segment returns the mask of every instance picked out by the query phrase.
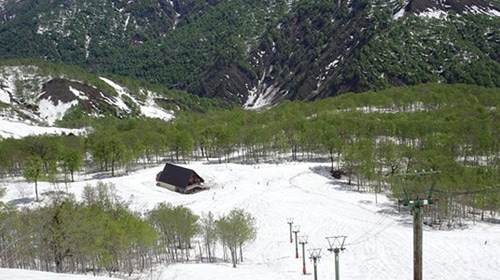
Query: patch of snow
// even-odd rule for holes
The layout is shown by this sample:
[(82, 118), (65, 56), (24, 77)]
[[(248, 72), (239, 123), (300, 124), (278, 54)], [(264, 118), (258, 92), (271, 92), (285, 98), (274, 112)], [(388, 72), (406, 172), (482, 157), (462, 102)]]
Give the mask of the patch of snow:
[(139, 102), (139, 105), (142, 116), (143, 115), (150, 118), (156, 118), (161, 119), (166, 121), (170, 120), (174, 118), (174, 112), (170, 111), (167, 111), (161, 108), (154, 102), (155, 94), (151, 92), (147, 92), (147, 98), (145, 102)]
[[(100, 79), (107, 83), (109, 85), (114, 88), (118, 95), (120, 97), (123, 95), (130, 97), (130, 96), (127, 89), (108, 79), (103, 77), (100, 77)], [(109, 103), (110, 103), (122, 110), (129, 112), (131, 110), (130, 109), (121, 98), (116, 98), (112, 97), (111, 98), (103, 96), (103, 98), (104, 98), (108, 99)]]
[[(16, 120), (2, 116), (0, 119), (0, 138), (13, 138), (18, 139), (29, 136), (33, 135), (50, 134), (60, 134), (64, 133), (69, 134), (69, 133), (78, 134), (84, 134), (86, 130), (82, 129), (68, 129), (50, 126), (45, 127), (39, 126), (35, 126), (30, 124), (25, 121)], [(3, 276), (2, 274), (2, 279), (4, 279)]]
[[(275, 95), (276, 95), (279, 90), (274, 88), (274, 86), (269, 86), (264, 83), (264, 80), (267, 74), (267, 72), (264, 72), (256, 87), (248, 90), (248, 96), (247, 100), (243, 106), (243, 108), (248, 109), (258, 109), (262, 108), (269, 107)], [(268, 72), (270, 73), (274, 67), (271, 66)]]
[(54, 125), (55, 121), (60, 120), (63, 118), (67, 110), (74, 106), (78, 104), (78, 100), (73, 100), (72, 102), (66, 103), (59, 101), (55, 104), (49, 99), (41, 99), (39, 102), (39, 110), (40, 116), (46, 123), (50, 125)]
[(475, 6), (469, 6), (468, 9), (472, 14), (485, 14), (494, 17), (500, 17), (500, 11), (490, 8), (486, 9), (473, 5)]
[(33, 113), (33, 112), (24, 108), (24, 106), (18, 106), (18, 103), (26, 105), (38, 106), (38, 96), (40, 89), (40, 85), (51, 79), (51, 76), (40, 76), (38, 73), (38, 67), (34, 66), (2, 66), (0, 69), (0, 101), (10, 105), (17, 109), (8, 113), (13, 117), (20, 115), (25, 115), (34, 120), (43, 121), (40, 117), (38, 112)]
[(339, 60), (340, 59), (337, 59), (328, 64), (325, 68), (326, 71), (328, 71), (333, 68), (338, 64)]
[(427, 18), (446, 19), (447, 19), (448, 15), (447, 13), (441, 10), (434, 10), (429, 8), (425, 11), (419, 14), (419, 16)]
[(273, 99), (279, 91), (273, 86), (267, 86), (263, 89), (264, 85), (259, 85), (260, 90), (257, 88), (250, 89), (248, 98), (243, 107), (246, 109), (259, 109), (269, 107), (272, 103)]
[(174, 29), (175, 30), (180, 20), (179, 19), (181, 18), (181, 14), (180, 14), (176, 12), (175, 15), (175, 17), (172, 29)]
[(69, 88), (70, 92), (72, 92), (78, 99), (83, 100), (87, 100), (89, 99), (88, 96), (86, 96), (84, 92), (78, 90), (70, 86)]
[(400, 10), (393, 15), (393, 19), (396, 20), (404, 16), (405, 12), (406, 3)]
[(7, 103), (5, 104), (10, 104), (11, 100), (10, 99), (10, 91), (8, 87), (6, 86), (1, 82), (0, 83), (0, 102)]
[[(139, 106), (141, 114), (147, 117), (154, 118), (158, 118), (164, 120), (169, 120), (174, 117), (174, 113), (170, 111), (165, 110), (156, 105), (154, 101), (154, 93), (148, 92), (147, 98), (145, 102), (139, 101), (134, 98), (131, 94), (130, 96), (128, 89), (125, 88), (107, 78), (101, 77), (99, 78), (108, 84), (113, 87), (120, 97), (123, 95), (128, 97), (131, 101), (132, 100)], [(121, 108), (127, 111), (131, 111), (121, 98), (115, 102), (116, 106)]]
[(88, 35), (86, 35), (85, 38), (85, 58), (88, 58), (89, 54), (89, 46), (91, 41), (91, 37)]
[(130, 18), (130, 15), (128, 14), (127, 13), (127, 17), (125, 21), (124, 28), (125, 32), (127, 29)]
[(37, 29), (36, 33), (42, 35), (51, 30), (50, 29), (49, 27), (44, 27), (46, 26), (39, 25)]
[(490, 16), (499, 17), (500, 17), (500, 11), (498, 10), (493, 9), (489, 9), (487, 12)]
[(91, 279), (100, 280), (108, 280), (111, 278), (103, 276), (96, 277), (89, 275), (62, 274), (56, 273), (29, 270), (15, 269), (0, 268), (0, 273), (2, 276), (2, 280), (17, 280), (21, 279), (28, 280), (93, 280)]

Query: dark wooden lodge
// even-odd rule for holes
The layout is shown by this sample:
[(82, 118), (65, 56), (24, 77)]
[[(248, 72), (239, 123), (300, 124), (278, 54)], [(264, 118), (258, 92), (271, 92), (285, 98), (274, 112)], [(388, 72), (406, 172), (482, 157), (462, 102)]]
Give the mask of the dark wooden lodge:
[(204, 180), (193, 170), (179, 166), (170, 163), (166, 163), (163, 170), (157, 174), (156, 179), (157, 185), (179, 193), (188, 194), (194, 193), (199, 191), (209, 189), (203, 186)]

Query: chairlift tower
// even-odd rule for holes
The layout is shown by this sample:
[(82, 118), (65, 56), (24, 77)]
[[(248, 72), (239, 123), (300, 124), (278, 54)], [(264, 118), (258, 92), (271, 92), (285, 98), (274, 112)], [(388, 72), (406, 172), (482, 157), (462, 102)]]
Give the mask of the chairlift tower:
[(339, 272), (339, 252), (345, 250), (344, 244), (347, 236), (334, 236), (330, 237), (326, 237), (327, 241), (328, 241), (329, 245), (328, 251), (334, 252), (335, 256), (335, 279), (338, 280), (340, 279)]
[(321, 257), (321, 248), (317, 248), (313, 249), (310, 249), (308, 250), (310, 255), (310, 259), (313, 260), (314, 270), (314, 280), (317, 280), (317, 263)]
[(303, 266), (302, 271), (305, 276), (306, 272), (306, 268), (305, 253), (305, 244), (307, 244), (308, 236), (306, 235), (301, 235), (303, 236), (299, 236), (299, 243), (301, 244), (302, 248), (302, 252)]
[(290, 243), (293, 243), (292, 230), (293, 220), (295, 219), (291, 218), (287, 218), (287, 222), (289, 225), (290, 239)]
[(293, 230), (293, 232), (295, 236), (295, 257), (297, 258), (299, 257), (298, 248), (298, 240), (297, 235), (299, 231), (300, 233), (300, 227), (298, 226), (294, 226), (292, 232)]
[(434, 204), (432, 196), (438, 179), (439, 171), (422, 171), (411, 173), (397, 174), (404, 194), (403, 205), (410, 207), (413, 214), (413, 244), (414, 276), (414, 280), (423, 280), (423, 219), (423, 210), (426, 205)]

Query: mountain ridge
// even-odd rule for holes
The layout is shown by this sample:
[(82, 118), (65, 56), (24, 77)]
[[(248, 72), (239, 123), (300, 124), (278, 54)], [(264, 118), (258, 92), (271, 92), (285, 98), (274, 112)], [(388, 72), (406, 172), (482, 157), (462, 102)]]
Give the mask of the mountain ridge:
[(411, 85), (429, 82), (466, 83), (492, 87), (500, 87), (500, 43), (499, 2), (482, 0), (450, 1), (419, 0), (405, 1), (352, 0), (348, 1), (321, 1), (298, 0), (285, 3), (273, 0), (263, 4), (257, 1), (187, 0), (167, 2), (152, 0), (138, 2), (115, 0), (98, 3), (93, 0), (79, 1), (56, 1), (42, 2), (6, 0), (0, 3), (0, 40), (7, 43), (0, 47), (0, 58), (34, 57), (83, 67), (96, 74), (113, 74), (143, 79), (200, 96), (236, 102), (247, 108), (257, 108), (271, 106), (286, 100), (313, 100), (350, 92), (372, 91), (394, 86)]
[(156, 118), (168, 121), (181, 111), (200, 112), (224, 107), (226, 105), (206, 99), (196, 98), (185, 93), (170, 91), (163, 87), (129, 80), (116, 76), (107, 77), (94, 75), (86, 72), (82, 69), (73, 68), (62, 65), (28, 61), (21, 61), (0, 65), (0, 117), (21, 121), (37, 125), (52, 126), (62, 121), (68, 124), (77, 125), (85, 125), (84, 119), (109, 116), (121, 118)]

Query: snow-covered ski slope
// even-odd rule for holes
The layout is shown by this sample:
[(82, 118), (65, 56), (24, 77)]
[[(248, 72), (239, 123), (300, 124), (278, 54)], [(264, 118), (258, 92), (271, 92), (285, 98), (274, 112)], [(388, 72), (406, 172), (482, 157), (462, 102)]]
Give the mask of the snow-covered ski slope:
[[(369, 280), (413, 279), (413, 238), (412, 215), (399, 213), (392, 202), (380, 195), (376, 199), (374, 193), (361, 193), (341, 180), (336, 180), (328, 176), (328, 164), (302, 162), (296, 163), (246, 165), (234, 164), (213, 164), (204, 161), (181, 165), (194, 170), (212, 186), (210, 190), (191, 195), (178, 194), (156, 186), (155, 175), (163, 166), (141, 170), (120, 177), (100, 179), (85, 179), (68, 185), (43, 183), (39, 184), (40, 193), (54, 189), (74, 192), (78, 198), (86, 184), (94, 185), (99, 181), (113, 184), (121, 198), (130, 201), (132, 209), (145, 212), (161, 202), (189, 207), (197, 214), (213, 212), (217, 218), (234, 208), (243, 208), (255, 217), (258, 232), (256, 240), (244, 248), (244, 261), (235, 269), (228, 263), (188, 263), (157, 266), (143, 274), (137, 274), (127, 279), (210, 280), (221, 279), (260, 280), (265, 279), (274, 280), (313, 279), (313, 264), (307, 255), (306, 262), (307, 275), (302, 275), (302, 251), (299, 244), (299, 259), (295, 255), (295, 243), (290, 243), (287, 218), (293, 218), (293, 226), (300, 226), (298, 235), (309, 235), (306, 249), (323, 248), (317, 268), (318, 279), (335, 279), (334, 255), (327, 250), (328, 243), (325, 237), (336, 236), (347, 236), (345, 250), (340, 253), (340, 279)], [(437, 231), (424, 226), (423, 241), (423, 279), (439, 280), (460, 279), (500, 279), (500, 225), (469, 221), (467, 226), (459, 229)], [(0, 269), (1, 279), (82, 279), (74, 275), (56, 275), (29, 271)], [(3, 200), (7, 201), (34, 196), (33, 184), (20, 180), (1, 183), (9, 190)], [(220, 248), (215, 255), (222, 257)]]

